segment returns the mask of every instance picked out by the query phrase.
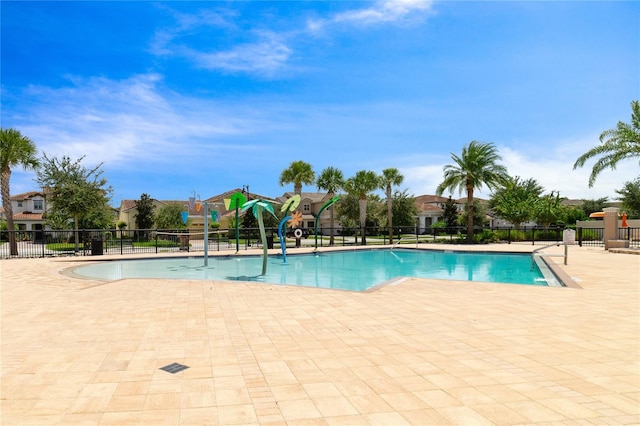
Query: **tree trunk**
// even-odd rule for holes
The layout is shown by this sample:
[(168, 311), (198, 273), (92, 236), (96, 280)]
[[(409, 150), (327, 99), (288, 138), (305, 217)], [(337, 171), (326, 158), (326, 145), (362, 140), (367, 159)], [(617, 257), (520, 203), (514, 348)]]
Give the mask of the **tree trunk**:
[(387, 212), (388, 216), (389, 238), (389, 243), (393, 245), (393, 230), (392, 209), (391, 188), (389, 185), (387, 188)]
[(1, 191), (2, 203), (7, 222), (7, 226), (10, 246), (10, 256), (17, 256), (18, 254), (16, 237), (14, 229), (12, 206), (10, 198), (10, 182), (11, 170), (7, 168), (1, 171)]
[(361, 234), (361, 245), (366, 245), (366, 215), (367, 201), (366, 197), (359, 199), (359, 210)]
[(79, 236), (78, 213), (76, 213), (78, 212), (74, 213), (74, 250), (76, 253), (79, 252)]
[(467, 235), (466, 239), (469, 244), (473, 241), (474, 225), (473, 220), (474, 222), (474, 214), (473, 187), (467, 184), (467, 204), (468, 208), (467, 229)]

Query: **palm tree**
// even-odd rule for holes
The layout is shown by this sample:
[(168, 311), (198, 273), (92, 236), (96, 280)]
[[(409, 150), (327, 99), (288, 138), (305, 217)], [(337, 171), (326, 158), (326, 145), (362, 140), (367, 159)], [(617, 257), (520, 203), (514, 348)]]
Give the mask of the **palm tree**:
[[(344, 186), (344, 179), (342, 171), (333, 167), (326, 167), (321, 173), (316, 182), (318, 189), (325, 189), (329, 198), (334, 197), (336, 192)], [(334, 246), (334, 206), (329, 207), (330, 217), (330, 246)]]
[(631, 124), (620, 122), (619, 121), (615, 129), (610, 129), (603, 132), (599, 137), (601, 144), (591, 149), (579, 157), (574, 164), (573, 169), (584, 166), (587, 160), (597, 156), (603, 155), (593, 166), (591, 174), (589, 178), (589, 187), (592, 187), (599, 173), (607, 168), (615, 169), (618, 163), (623, 160), (634, 157), (640, 157), (640, 101), (631, 101), (632, 113)]
[[(11, 128), (7, 129), (0, 128), (0, 174), (1, 180), (0, 184), (3, 209), (7, 220), (8, 230), (12, 232), (14, 227), (13, 220), (13, 215), (10, 197), (10, 180), (12, 169), (16, 166), (22, 166), (25, 170), (38, 168), (39, 162), (36, 156), (37, 150), (35, 144), (28, 137), (24, 136), (17, 130)], [(9, 231), (10, 253), (13, 256), (18, 255), (17, 244), (14, 233)]]
[(310, 185), (314, 183), (315, 175), (311, 165), (303, 161), (293, 161), (287, 169), (283, 170), (280, 176), (279, 183), (282, 186), (288, 183), (294, 183), (294, 193), (300, 195), (302, 190), (302, 184)]
[(392, 186), (398, 186), (403, 182), (404, 176), (395, 168), (388, 168), (383, 170), (380, 178), (381, 186), (386, 192), (387, 213), (389, 233), (389, 238), (390, 244), (393, 244), (393, 225), (392, 202)]
[(344, 187), (348, 192), (358, 197), (359, 201), (359, 217), (361, 233), (362, 245), (366, 245), (366, 236), (365, 234), (366, 220), (367, 198), (370, 193), (379, 187), (380, 181), (378, 176), (373, 171), (362, 170), (357, 172), (354, 176), (346, 180)]
[(485, 185), (490, 189), (494, 188), (508, 180), (507, 169), (503, 166), (496, 163), (501, 160), (493, 143), (485, 143), (473, 141), (463, 148), (460, 158), (451, 152), (451, 156), (455, 165), (444, 165), (444, 180), (437, 188), (436, 193), (440, 197), (446, 189), (452, 192), (456, 187), (461, 194), (463, 189), (466, 190), (468, 211), (467, 230), (467, 242), (471, 242), (473, 238), (473, 218), (474, 190)]

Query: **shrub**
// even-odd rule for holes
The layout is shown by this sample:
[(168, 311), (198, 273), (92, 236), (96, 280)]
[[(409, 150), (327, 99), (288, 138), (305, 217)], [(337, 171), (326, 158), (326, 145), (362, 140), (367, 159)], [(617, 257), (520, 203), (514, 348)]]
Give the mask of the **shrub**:
[(476, 243), (489, 243), (498, 241), (498, 234), (493, 231), (487, 229), (483, 229), (480, 233), (475, 233), (473, 237), (473, 241)]
[(596, 230), (582, 228), (582, 240), (587, 241), (598, 241), (603, 239), (601, 230)]
[(524, 241), (526, 236), (524, 231), (510, 229), (512, 230), (501, 230), (495, 231), (498, 240), (515, 242)]
[(536, 237), (534, 238), (537, 240), (549, 241), (553, 241), (562, 240), (562, 236), (560, 231), (554, 229), (552, 230), (545, 230), (531, 231), (536, 235), (531, 235)]

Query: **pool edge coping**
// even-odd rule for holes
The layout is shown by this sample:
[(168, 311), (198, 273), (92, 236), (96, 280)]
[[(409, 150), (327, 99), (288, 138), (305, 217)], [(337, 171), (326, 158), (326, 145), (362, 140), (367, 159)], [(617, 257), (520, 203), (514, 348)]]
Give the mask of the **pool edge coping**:
[[(453, 249), (449, 248), (399, 247), (394, 246), (365, 247), (333, 248), (325, 252), (351, 251), (367, 249), (371, 251), (382, 250), (388, 250), (393, 251), (393, 249), (438, 252), (456, 252), (482, 254), (519, 255), (526, 255), (528, 252), (516, 251), (469, 250), (457, 247)], [(562, 287), (583, 289), (577, 283), (556, 264), (541, 257), (540, 259), (560, 283), (556, 286), (547, 284), (546, 287)], [(371, 293), (388, 286), (393, 286), (409, 279), (432, 279), (440, 281), (452, 281), (444, 279), (403, 276), (397, 276), (363, 290), (356, 290), (323, 288), (327, 290), (335, 290), (362, 293)], [(121, 278), (114, 280), (98, 279), (100, 278), (81, 276), (73, 271), (81, 265), (75, 265), (61, 270), (60, 274), (76, 279), (94, 281), (98, 281), (98, 283), (85, 288), (90, 288), (125, 280), (147, 279), (145, 278)], [(125, 259), (119, 258), (110, 258), (101, 260), (87, 259), (86, 263), (137, 260), (150, 260), (159, 259), (155, 255)], [(290, 284), (264, 283), (253, 281), (226, 280), (221, 279), (212, 281), (229, 282), (242, 282), (254, 284), (281, 286), (279, 285), (313, 288), (317, 287), (298, 286)], [(161, 259), (176, 258), (200, 258), (204, 256), (162, 256)], [(318, 250), (314, 250), (307, 252), (289, 254), (293, 256), (318, 254)], [(238, 254), (220, 253), (210, 257), (234, 257)], [(251, 256), (260, 257), (261, 254), (245, 253), (240, 256)], [(153, 278), (161, 280), (173, 280), (173, 278)], [(500, 284), (519, 284), (517, 283), (496, 283)], [(482, 283), (495, 284), (490, 282), (481, 281)], [(538, 265), (544, 275), (542, 268)]]

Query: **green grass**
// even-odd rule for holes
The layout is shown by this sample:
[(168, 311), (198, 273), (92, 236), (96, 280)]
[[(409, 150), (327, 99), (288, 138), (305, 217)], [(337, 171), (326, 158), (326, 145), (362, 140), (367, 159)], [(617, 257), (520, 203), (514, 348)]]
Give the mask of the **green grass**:
[(133, 242), (133, 246), (141, 248), (156, 247), (166, 248), (173, 247), (180, 247), (180, 243), (172, 241), (158, 239), (157, 241), (153, 240), (141, 242)]
[[(74, 251), (75, 249), (75, 244), (73, 243), (50, 243), (46, 244), (46, 250), (57, 251)], [(83, 246), (83, 244), (79, 244), (79, 249), (82, 250)]]

